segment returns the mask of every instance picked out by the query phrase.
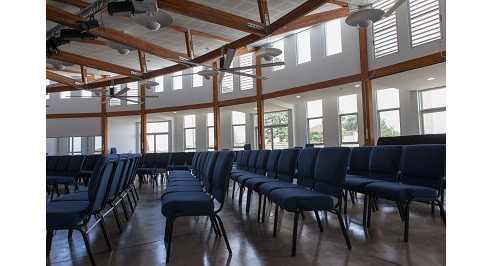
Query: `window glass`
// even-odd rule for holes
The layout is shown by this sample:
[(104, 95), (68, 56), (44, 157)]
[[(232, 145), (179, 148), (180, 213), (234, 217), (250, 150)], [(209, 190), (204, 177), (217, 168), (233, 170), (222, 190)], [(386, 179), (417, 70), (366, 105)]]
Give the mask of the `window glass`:
[(102, 152), (102, 137), (100, 136), (96, 136), (94, 140), (94, 153), (97, 154), (101, 154)]
[(441, 18), (439, 10), (439, 0), (408, 0), (409, 7), (410, 25), (410, 30), (412, 46), (413, 47), (433, 41), (441, 39)]
[(398, 110), (393, 110), (391, 111), (380, 111), (379, 114), (379, 118), (380, 136), (383, 137), (400, 136), (400, 111)]
[[(128, 99), (139, 102), (140, 100), (140, 98), (136, 97), (139, 95), (138, 88), (139, 90), (138, 82), (130, 82), (132, 83), (128, 83), (127, 86), (130, 90), (129, 89), (126, 93), (126, 96), (134, 96)], [(127, 100), (127, 105), (133, 105), (137, 104), (136, 102), (128, 101)]]
[(229, 93), (233, 92), (233, 74), (229, 73), (225, 73), (222, 81), (221, 88), (223, 94), (225, 93)]
[[(117, 106), (121, 105), (121, 100), (116, 98), (110, 98), (109, 103), (110, 106)], [(114, 89), (114, 94), (115, 94), (121, 90), (123, 85), (119, 85), (121, 86), (115, 86)]]
[[(253, 77), (241, 76), (239, 78), (240, 86), (240, 90), (246, 90), (253, 89)], [(250, 53), (242, 55), (239, 58), (239, 63), (240, 67), (251, 66), (252, 64), (253, 56), (252, 58), (253, 53)], [(247, 69), (245, 70), (240, 70), (240, 72), (253, 75), (253, 69)]]
[(147, 148), (147, 152), (151, 153), (155, 153), (155, 144), (154, 139), (155, 141), (155, 136), (153, 135), (147, 135), (147, 143), (148, 147)]
[(351, 115), (343, 115), (340, 117), (341, 121), (341, 140), (342, 144), (348, 142), (358, 142), (358, 129), (357, 116), (358, 115), (355, 114)]
[(87, 90), (82, 90), (81, 93), (82, 98), (91, 98), (92, 96), (92, 92)]
[(70, 98), (71, 92), (69, 91), (62, 91), (64, 92), (60, 92), (60, 98), (62, 99), (66, 99)]
[(212, 127), (208, 127), (208, 147), (210, 148), (214, 148), (215, 143), (214, 138), (214, 128)]
[(399, 99), (399, 91), (398, 89), (390, 88), (391, 89), (386, 89), (378, 90), (377, 93), (377, 100), (378, 110), (395, 108), (399, 108), (400, 104)]
[(195, 115), (185, 115), (184, 118), (184, 127), (186, 128), (195, 127)]
[(168, 134), (162, 134), (158, 135), (155, 135), (155, 152), (159, 153), (164, 152), (169, 152), (169, 147)]
[(147, 133), (161, 133), (168, 132), (168, 122), (151, 122), (147, 123)]
[(307, 102), (307, 112), (308, 118), (315, 117), (320, 117), (323, 115), (322, 106), (322, 100), (314, 100), (316, 101), (311, 101)]
[(214, 113), (208, 113), (207, 116), (207, 126), (214, 126)]
[[(391, 54), (398, 52), (398, 41), (397, 34), (396, 15), (396, 11), (390, 16), (382, 19), (373, 24), (373, 28), (374, 56), (376, 58)], [(381, 9), (386, 12), (388, 9), (394, 5), (395, 0), (380, 0), (372, 4), (374, 8)]]
[(173, 74), (173, 90), (177, 90), (182, 89), (182, 71), (178, 71)]
[(437, 134), (446, 133), (446, 111), (442, 111), (440, 112), (435, 112), (425, 113), (423, 114), (423, 118), (424, 134)]
[(446, 90), (445, 88), (442, 88), (438, 89), (422, 91), (421, 93), (422, 107), (424, 109), (446, 107)]
[(326, 55), (328, 56), (342, 52), (341, 26), (340, 19), (336, 19), (331, 21), (330, 21), (325, 24), (326, 48)]
[(241, 112), (232, 111), (232, 121), (233, 125), (241, 124), (245, 124), (246, 122), (245, 123), (246, 116), (245, 118), (245, 113)]
[(163, 76), (159, 76), (161, 77), (156, 77), (154, 80), (154, 81), (159, 83), (160, 84), (154, 87), (154, 92), (156, 93), (163, 92), (164, 90), (164, 80)]
[(300, 64), (311, 61), (311, 57), (310, 38), (310, 30), (306, 30), (297, 34), (297, 63)]
[(355, 94), (351, 94), (353, 95), (340, 96), (338, 99), (339, 110), (339, 114), (356, 113), (357, 111), (357, 95)]
[(309, 143), (323, 143), (323, 121), (322, 117), (317, 119), (310, 119), (308, 120), (309, 134)]
[(264, 116), (264, 120), (265, 126), (285, 125), (289, 124), (288, 123), (288, 113), (287, 111), (283, 111), (281, 112), (277, 112), (265, 113)]
[[(193, 76), (193, 87), (199, 87), (203, 86), (203, 77), (201, 75), (195, 74), (191, 76)], [(203, 66), (198, 66), (193, 68), (193, 73), (197, 73), (202, 70), (203, 70)]]
[(245, 145), (246, 144), (245, 135), (245, 125), (235, 125), (237, 126), (233, 126), (233, 136), (234, 140), (233, 141), (234, 147), (241, 147)]
[(186, 129), (185, 130), (185, 149), (194, 149), (196, 148), (195, 137), (195, 128), (188, 128)]

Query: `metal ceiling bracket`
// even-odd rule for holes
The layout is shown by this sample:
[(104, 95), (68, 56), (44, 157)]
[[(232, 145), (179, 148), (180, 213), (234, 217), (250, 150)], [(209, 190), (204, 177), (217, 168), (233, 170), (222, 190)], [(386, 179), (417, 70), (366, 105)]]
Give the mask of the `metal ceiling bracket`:
[(265, 31), (265, 27), (260, 25), (258, 25), (251, 23), (248, 22), (247, 25), (248, 27), (261, 30), (264, 31)]

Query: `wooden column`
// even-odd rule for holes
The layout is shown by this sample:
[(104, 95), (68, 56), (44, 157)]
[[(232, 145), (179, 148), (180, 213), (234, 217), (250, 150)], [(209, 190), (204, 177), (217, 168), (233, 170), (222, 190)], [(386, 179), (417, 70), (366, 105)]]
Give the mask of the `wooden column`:
[(368, 56), (367, 46), (366, 29), (359, 29), (359, 37), (360, 57), (361, 79), (362, 96), (363, 118), (363, 126), (364, 130), (363, 134), (364, 138), (364, 146), (375, 146), (375, 141), (374, 132), (375, 124), (373, 110), (372, 83), (369, 79)]
[[(218, 97), (219, 93), (218, 88), (218, 78), (217, 76), (213, 76), (213, 102), (214, 124), (214, 148), (217, 152), (221, 150), (220, 135), (220, 108), (218, 104)], [(213, 64), (213, 68), (217, 68), (217, 64), (215, 61)]]
[(188, 30), (183, 34), (185, 34), (187, 54), (191, 59), (194, 59), (194, 49), (193, 44), (192, 35), (190, 30)]
[[(257, 125), (258, 132), (257, 137), (258, 135), (258, 149), (262, 150), (265, 149), (264, 139), (264, 103), (262, 89), (262, 80), (258, 79), (256, 79), (256, 93), (257, 113), (257, 117), (258, 127)], [(261, 68), (256, 68), (256, 75), (261, 76), (262, 73)], [(257, 65), (261, 64), (261, 58), (259, 57), (255, 57), (256, 59), (256, 63)]]
[[(101, 129), (102, 149), (102, 154), (108, 154), (108, 129), (107, 110), (106, 95), (106, 91), (102, 91), (101, 104)], [(105, 75), (102, 77), (105, 78), (110, 77)]]
[(87, 67), (86, 67), (82, 65), (80, 66), (81, 68), (81, 79), (84, 84), (88, 84), (89, 82), (87, 72)]
[[(141, 138), (140, 142), (141, 146), (141, 153), (144, 154), (147, 152), (147, 137), (146, 139), (147, 131), (147, 122), (145, 108), (146, 110), (146, 98), (139, 98), (139, 101), (141, 101), (140, 108), (140, 126)], [(139, 50), (138, 53), (139, 57), (139, 61), (141, 70), (144, 74), (144, 76), (147, 72), (146, 60), (145, 53)], [(140, 86), (139, 88), (140, 92), (139, 95), (141, 96), (145, 96), (146, 92), (146, 90), (145, 86)]]

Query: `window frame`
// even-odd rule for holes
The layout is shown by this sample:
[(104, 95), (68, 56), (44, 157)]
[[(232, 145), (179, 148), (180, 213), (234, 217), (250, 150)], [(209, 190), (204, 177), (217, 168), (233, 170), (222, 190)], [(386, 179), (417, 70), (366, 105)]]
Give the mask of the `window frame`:
[[(312, 61), (311, 44), (311, 38), (310, 29), (308, 29), (297, 33), (296, 36), (296, 65), (300, 65), (306, 63), (308, 63)], [(309, 60), (299, 63), (299, 35), (306, 32), (308, 32), (309, 36), (308, 41), (309, 39)]]
[[(381, 131), (380, 124), (381, 118), (380, 114), (385, 112), (394, 111), (398, 111), (399, 123), (399, 128), (400, 132), (399, 133), (400, 135), (398, 136), (401, 136), (401, 104), (399, 94), (399, 89), (393, 88), (386, 88), (389, 89), (394, 89), (398, 90), (398, 107), (393, 107), (389, 108), (379, 109), (378, 102), (379, 102), (379, 98), (377, 96), (377, 90), (376, 93), (376, 100), (377, 120), (377, 129), (378, 137), (384, 137), (382, 136), (381, 135)], [(383, 89), (381, 90), (386, 90), (384, 89)]]
[[(75, 136), (77, 137), (69, 137), (68, 141), (69, 151), (69, 155), (81, 155), (82, 153), (82, 137), (78, 136), (79, 137)], [(80, 138), (80, 151), (75, 151), (74, 148), (74, 138)]]
[[(283, 128), (283, 127), (287, 128), (287, 132), (289, 132), (289, 125), (287, 120), (287, 124), (282, 124), (268, 125), (268, 126), (264, 124), (264, 137), (265, 139), (263, 140), (265, 149), (266, 149), (266, 143), (267, 145), (266, 138), (266, 130), (269, 129), (271, 130), (271, 136), (272, 140), (271, 145), (271, 150), (273, 150), (275, 146), (273, 135), (273, 129), (276, 128)], [(267, 114), (275, 113), (279, 113), (283, 112), (287, 113), (287, 118), (289, 121), (289, 113), (286, 109), (285, 111), (278, 111), (268, 112), (264, 113), (264, 117)]]
[[(214, 113), (207, 113), (207, 124), (206, 128), (207, 132), (207, 150), (211, 151), (215, 150), (215, 130), (214, 132), (215, 123), (214, 119), (212, 119), (212, 125), (209, 125), (209, 120), (208, 122), (209, 116), (208, 114), (212, 114), (212, 118), (215, 118), (214, 117)], [(213, 134), (214, 144), (213, 146), (210, 146), (210, 129), (212, 129)]]
[(244, 115), (244, 123), (235, 124), (234, 122), (234, 118), (233, 114), (231, 118), (232, 132), (232, 144), (233, 150), (243, 150), (244, 148), (244, 143), (243, 146), (236, 146), (235, 143), (235, 128), (240, 126), (244, 126), (244, 130), (245, 142), (246, 145), (246, 113), (242, 112), (234, 111), (236, 112), (245, 114)]
[[(196, 151), (196, 115), (194, 114), (190, 114), (192, 115), (185, 115), (183, 118), (183, 132), (184, 136), (183, 140), (184, 144), (183, 150), (186, 152), (187, 151)], [(194, 147), (187, 148), (187, 144), (186, 135), (187, 130), (193, 130), (194, 132)], [(185, 117), (188, 116), (194, 116), (195, 122), (193, 127), (186, 127), (185, 124)]]
[(311, 142), (310, 133), (310, 121), (313, 120), (317, 119), (321, 119), (321, 124), (324, 125), (323, 110), (323, 99), (319, 99), (321, 102), (321, 116), (309, 117), (308, 107), (308, 103), (310, 102), (319, 101), (317, 100), (307, 101), (306, 104), (306, 109), (307, 129), (307, 143), (310, 144), (314, 144), (315, 147), (324, 147), (324, 129), (322, 134), (323, 138), (323, 142), (319, 143), (313, 143)]
[(424, 117), (425, 114), (442, 112), (446, 112), (446, 106), (442, 107), (427, 108), (423, 108), (423, 100), (422, 93), (424, 92), (441, 89), (446, 89), (446, 86), (439, 86), (441, 87), (437, 87), (421, 90), (418, 91), (419, 113), (419, 118), (420, 134), (435, 134), (433, 133), (427, 133), (425, 132)]
[[(155, 121), (147, 122), (147, 124), (152, 123), (167, 123), (168, 132), (162, 132), (148, 133), (146, 134), (146, 138), (149, 138), (147, 137), (152, 136), (154, 140), (154, 144), (153, 151), (155, 154), (156, 150), (157, 136), (162, 135), (167, 135), (168, 139), (168, 151), (166, 152), (171, 152), (172, 148), (170, 144), (169, 146), (169, 137), (170, 125), (170, 121), (168, 120), (164, 121)], [(148, 141), (147, 144), (148, 146)], [(147, 152), (149, 152), (148, 150)], [(140, 134), (141, 136), (141, 133)]]

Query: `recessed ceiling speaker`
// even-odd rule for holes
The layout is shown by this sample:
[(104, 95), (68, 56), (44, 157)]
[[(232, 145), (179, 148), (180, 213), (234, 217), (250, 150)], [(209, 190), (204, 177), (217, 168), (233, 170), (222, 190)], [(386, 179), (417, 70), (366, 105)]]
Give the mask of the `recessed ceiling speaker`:
[(111, 41), (108, 41), (106, 42), (109, 47), (118, 51), (120, 54), (125, 55), (129, 53), (130, 51), (134, 51), (135, 50), (134, 48), (119, 44)]
[(382, 9), (365, 8), (353, 13), (347, 17), (345, 21), (348, 25), (352, 26), (356, 26), (364, 29), (369, 27), (375, 22), (381, 19), (385, 13)]
[(278, 49), (279, 48), (266, 47), (262, 47), (262, 48), (255, 52), (255, 56), (264, 58), (266, 61), (270, 61), (274, 59), (272, 58), (280, 55), (281, 53), (282, 55), (282, 50)]
[(136, 14), (132, 16), (132, 18), (136, 23), (141, 25), (152, 31), (156, 31), (162, 27), (166, 27), (172, 24), (173, 22), (173, 17), (169, 14), (165, 12), (159, 11), (157, 12), (148, 12), (141, 14)]
[(196, 73), (199, 75), (202, 76), (207, 80), (210, 80), (211, 78), (211, 77), (219, 75), (219, 72), (215, 70), (209, 69), (204, 69), (206, 70), (202, 70)]

